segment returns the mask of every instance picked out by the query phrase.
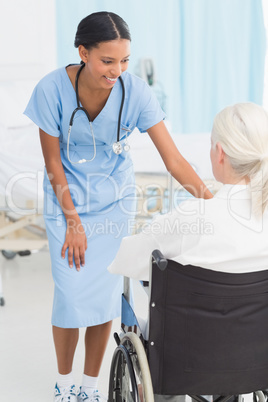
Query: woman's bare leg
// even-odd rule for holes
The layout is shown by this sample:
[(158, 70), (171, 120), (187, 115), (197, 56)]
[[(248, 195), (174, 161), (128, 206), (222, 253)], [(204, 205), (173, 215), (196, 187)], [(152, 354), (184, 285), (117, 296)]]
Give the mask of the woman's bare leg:
[(112, 323), (112, 321), (96, 326), (88, 327), (85, 334), (85, 359), (84, 374), (94, 377), (98, 377), (101, 365), (106, 348), (107, 344), (110, 334)]
[(59, 373), (64, 375), (68, 374), (72, 371), (73, 359), (79, 336), (79, 329), (71, 329), (61, 328), (53, 326), (53, 335), (56, 353)]

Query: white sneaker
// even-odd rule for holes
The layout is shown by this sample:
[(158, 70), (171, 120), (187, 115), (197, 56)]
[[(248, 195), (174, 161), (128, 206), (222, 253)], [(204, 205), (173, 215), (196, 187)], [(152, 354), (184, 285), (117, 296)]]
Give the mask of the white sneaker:
[(77, 402), (77, 396), (75, 388), (75, 385), (70, 386), (65, 388), (61, 387), (58, 387), (57, 383), (55, 386), (54, 397), (54, 402)]
[(92, 394), (89, 397), (86, 392), (82, 392), (82, 387), (80, 387), (80, 390), (77, 397), (77, 402), (85, 402), (83, 401), (90, 402), (103, 402), (108, 400), (104, 397), (104, 396), (100, 394), (98, 390), (94, 390)]

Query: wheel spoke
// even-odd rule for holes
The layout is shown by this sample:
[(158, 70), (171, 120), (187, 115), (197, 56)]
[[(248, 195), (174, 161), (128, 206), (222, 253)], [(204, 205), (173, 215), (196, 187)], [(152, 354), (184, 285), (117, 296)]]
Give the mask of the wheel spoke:
[(121, 343), (115, 350), (111, 366), (109, 390), (109, 402), (153, 402), (154, 400), (153, 392), (150, 373), (147, 359), (143, 345), (137, 335), (133, 333), (128, 333), (121, 339)]

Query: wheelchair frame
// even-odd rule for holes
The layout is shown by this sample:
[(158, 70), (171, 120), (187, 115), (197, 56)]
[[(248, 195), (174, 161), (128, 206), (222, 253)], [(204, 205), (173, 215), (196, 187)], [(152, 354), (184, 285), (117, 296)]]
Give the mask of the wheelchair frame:
[[(109, 401), (119, 402), (128, 401), (140, 401), (153, 402), (154, 400), (151, 378), (146, 352), (146, 343), (137, 319), (130, 305), (130, 279), (124, 276), (124, 292), (122, 296), (122, 313), (121, 326), (122, 332), (119, 336), (116, 332), (114, 335), (117, 346), (114, 353), (111, 365), (109, 385)], [(148, 289), (149, 282), (143, 282), (144, 288)]]
[[(130, 278), (124, 278), (124, 292), (122, 296), (122, 313), (121, 326), (122, 332), (119, 336), (116, 332), (114, 335), (117, 345), (113, 355), (110, 371), (109, 388), (109, 393), (108, 402), (154, 402), (154, 395), (149, 364), (147, 359), (148, 355), (148, 341), (145, 340), (135, 315), (130, 306)], [(165, 270), (168, 262), (158, 250), (154, 250), (152, 254), (152, 266), (155, 265), (161, 270)], [(226, 402), (231, 398), (237, 402), (243, 402), (243, 395), (226, 395), (222, 396), (217, 396), (213, 402)], [(255, 391), (253, 394), (253, 402), (267, 402), (267, 391)], [(204, 396), (192, 395), (188, 395), (194, 400), (198, 402), (208, 402)], [(151, 290), (149, 285), (151, 281), (142, 283), (148, 289), (147, 293), (150, 301)]]

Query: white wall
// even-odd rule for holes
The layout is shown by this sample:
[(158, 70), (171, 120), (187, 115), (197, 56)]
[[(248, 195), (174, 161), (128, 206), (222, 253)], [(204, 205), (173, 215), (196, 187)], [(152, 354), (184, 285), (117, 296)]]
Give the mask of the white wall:
[(37, 80), (56, 66), (56, 40), (55, 17), (55, 0), (1, 0), (0, 7), (0, 81), (9, 81), (25, 79), (33, 80)]

